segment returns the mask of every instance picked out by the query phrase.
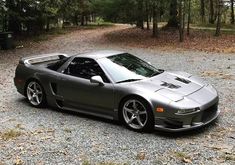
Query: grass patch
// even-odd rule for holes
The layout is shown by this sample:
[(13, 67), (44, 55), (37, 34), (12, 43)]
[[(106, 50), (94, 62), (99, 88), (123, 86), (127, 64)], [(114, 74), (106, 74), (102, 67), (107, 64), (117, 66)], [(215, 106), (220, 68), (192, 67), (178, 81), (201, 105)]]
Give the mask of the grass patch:
[(11, 140), (9, 139), (14, 139), (22, 135), (22, 133), (20, 131), (13, 129), (9, 130), (8, 130), (0, 134), (1, 138), (6, 141)]
[(188, 157), (185, 153), (181, 152), (175, 152), (176, 157), (180, 158), (184, 158)]
[[(199, 27), (212, 28), (216, 28), (216, 23), (214, 24), (193, 24), (193, 26)], [(232, 29), (230, 30), (235, 29), (235, 25), (229, 24), (221, 24), (221, 28), (228, 29)]]
[(105, 22), (103, 23), (91, 23), (85, 26), (79, 26), (79, 28), (84, 29), (95, 29), (101, 27), (110, 27), (115, 25), (112, 23)]
[[(216, 25), (214, 24), (195, 24), (191, 25), (191, 28), (198, 31), (203, 31), (208, 32), (215, 33), (216, 27)], [(222, 24), (221, 28), (221, 32), (224, 34), (233, 34), (231, 35), (235, 34), (235, 25), (227, 24)]]
[(83, 162), (82, 165), (91, 165), (89, 161), (88, 162), (87, 160)]

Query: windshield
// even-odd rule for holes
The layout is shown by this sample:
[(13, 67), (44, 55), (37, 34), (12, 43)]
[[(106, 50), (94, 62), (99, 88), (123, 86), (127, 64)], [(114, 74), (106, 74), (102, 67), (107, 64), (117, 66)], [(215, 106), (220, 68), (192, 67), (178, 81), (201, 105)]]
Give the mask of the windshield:
[(112, 77), (116, 84), (117, 83), (127, 82), (141, 80), (147, 78), (152, 77), (159, 74), (163, 72), (163, 71), (157, 69), (151, 65), (144, 61), (130, 54), (126, 53), (122, 54), (106, 57), (108, 58), (103, 58), (98, 61), (102, 64), (102, 65), (109, 73)]

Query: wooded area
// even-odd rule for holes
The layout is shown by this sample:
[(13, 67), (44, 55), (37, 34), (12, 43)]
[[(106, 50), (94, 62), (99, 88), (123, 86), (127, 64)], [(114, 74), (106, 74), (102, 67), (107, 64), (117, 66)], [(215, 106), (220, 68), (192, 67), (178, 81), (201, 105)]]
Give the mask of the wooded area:
[(104, 21), (116, 23), (126, 23), (135, 24), (138, 28), (145, 29), (152, 29), (154, 38), (160, 36), (159, 26), (159, 22), (167, 22), (164, 27), (164, 29), (173, 29), (171, 28), (179, 29), (180, 41), (185, 40), (183, 39), (185, 28), (187, 28), (187, 34), (190, 35), (190, 24), (198, 24), (209, 25), (216, 28), (215, 33), (215, 37), (220, 35), (221, 24), (234, 24), (234, 0), (36, 0), (38, 1), (30, 0), (0, 0), (0, 31), (11, 31), (17, 34), (25, 33), (34, 34), (40, 33), (42, 31), (48, 31), (54, 27), (77, 26), (83, 26), (88, 24), (91, 22)]

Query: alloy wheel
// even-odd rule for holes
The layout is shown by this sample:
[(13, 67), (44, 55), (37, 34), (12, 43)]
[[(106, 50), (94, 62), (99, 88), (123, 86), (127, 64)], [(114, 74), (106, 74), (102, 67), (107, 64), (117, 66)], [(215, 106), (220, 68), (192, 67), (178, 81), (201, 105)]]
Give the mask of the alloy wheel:
[(27, 97), (30, 103), (35, 106), (39, 106), (42, 103), (43, 99), (43, 94), (42, 87), (37, 82), (33, 81), (34, 82), (30, 82), (27, 87)]
[(132, 128), (138, 130), (143, 129), (146, 124), (148, 120), (148, 116), (147, 111), (145, 107), (140, 101), (134, 99), (126, 101), (123, 107), (123, 117), (127, 125)]

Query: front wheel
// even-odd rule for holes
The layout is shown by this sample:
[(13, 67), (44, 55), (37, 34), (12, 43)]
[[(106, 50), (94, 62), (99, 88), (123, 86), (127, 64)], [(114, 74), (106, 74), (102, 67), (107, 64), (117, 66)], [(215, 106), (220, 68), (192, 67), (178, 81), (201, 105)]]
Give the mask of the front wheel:
[(122, 118), (124, 123), (127, 127), (136, 131), (152, 131), (154, 126), (153, 114), (149, 105), (143, 99), (135, 98), (131, 98), (126, 100), (125, 100), (122, 106)]
[(27, 98), (30, 104), (35, 107), (41, 107), (45, 106), (46, 102), (46, 99), (44, 91), (42, 87), (39, 82), (38, 82), (34, 80), (30, 82), (29, 82), (26, 89)]

